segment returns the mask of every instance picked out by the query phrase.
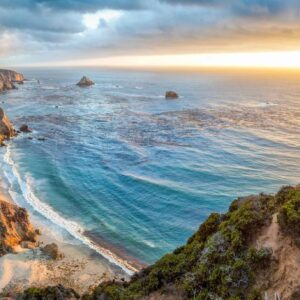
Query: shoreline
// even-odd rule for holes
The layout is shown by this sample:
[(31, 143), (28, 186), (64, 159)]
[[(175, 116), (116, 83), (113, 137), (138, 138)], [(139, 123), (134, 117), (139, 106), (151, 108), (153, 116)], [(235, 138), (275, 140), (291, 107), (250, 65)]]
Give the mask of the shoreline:
[[(18, 246), (17, 252), (3, 255), (0, 259), (0, 293), (3, 292), (17, 293), (31, 286), (40, 287), (44, 287), (60, 284), (73, 289), (80, 293), (88, 292), (100, 283), (109, 280), (128, 280), (129, 276), (119, 270), (98, 254), (93, 253), (93, 251), (84, 245), (67, 243), (63, 241), (63, 237), (60, 237), (40, 221), (29, 213), (31, 222), (35, 228), (39, 228), (41, 231), (39, 238), (40, 246), (44, 246), (51, 243), (57, 244), (60, 252), (65, 256), (62, 259), (54, 260), (45, 256), (38, 246), (36, 249), (24, 249)], [(15, 204), (12, 198), (4, 192), (4, 189), (1, 185), (0, 192), (0, 199)]]
[[(64, 257), (59, 260), (53, 260), (46, 257), (39, 248), (33, 250), (20, 248), (18, 253), (5, 255), (0, 258), (0, 292), (19, 292), (30, 286), (43, 287), (60, 284), (73, 289), (80, 293), (88, 292), (100, 283), (109, 280), (129, 280), (130, 276), (117, 265), (114, 261), (110, 261), (102, 254), (97, 251), (62, 229), (56, 224), (49, 219), (44, 220), (44, 216), (27, 209), (29, 214), (30, 220), (34, 227), (41, 230), (39, 241), (42, 247), (47, 244), (54, 243), (58, 245), (59, 251), (63, 253)], [(0, 198), (8, 202), (23, 207), (15, 201), (10, 193), (10, 184), (8, 179), (2, 170), (0, 177)], [(106, 255), (111, 255), (111, 259), (121, 259), (109, 249)], [(30, 203), (26, 203), (33, 208)], [(66, 233), (70, 236), (66, 238)], [(95, 242), (95, 247), (99, 247)], [(2, 163), (4, 163), (4, 154)]]

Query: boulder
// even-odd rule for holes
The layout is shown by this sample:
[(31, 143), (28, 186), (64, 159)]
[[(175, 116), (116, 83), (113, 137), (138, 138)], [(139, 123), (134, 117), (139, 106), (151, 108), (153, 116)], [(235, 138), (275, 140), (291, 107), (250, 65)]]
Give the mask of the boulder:
[(176, 92), (172, 91), (167, 91), (165, 94), (165, 98), (168, 99), (175, 99), (179, 98), (179, 96)]
[(79, 82), (77, 84), (78, 86), (83, 87), (94, 85), (94, 82), (87, 77), (85, 76), (83, 76)]
[(48, 244), (41, 249), (43, 253), (55, 260), (61, 259), (63, 258), (63, 254), (59, 251), (57, 244), (53, 243), (49, 244)]
[(22, 124), (19, 129), (20, 132), (26, 133), (30, 133), (31, 131), (28, 126), (27, 124)]
[(34, 249), (37, 247), (37, 243), (35, 242), (26, 241), (22, 241), (21, 243), (21, 247), (24, 248), (33, 250)]

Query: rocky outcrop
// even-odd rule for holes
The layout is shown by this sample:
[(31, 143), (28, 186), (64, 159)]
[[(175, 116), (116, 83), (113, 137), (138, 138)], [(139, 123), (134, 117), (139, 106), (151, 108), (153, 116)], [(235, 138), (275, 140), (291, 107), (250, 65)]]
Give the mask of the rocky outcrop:
[(85, 76), (83, 76), (79, 82), (76, 84), (81, 87), (85, 87), (89, 86), (94, 85), (94, 82), (87, 77)]
[(24, 76), (21, 74), (11, 70), (8, 70), (0, 69), (0, 92), (5, 90), (14, 89), (15, 87), (14, 83), (22, 84), (24, 80)]
[(27, 124), (22, 124), (19, 129), (20, 132), (26, 133), (30, 133), (31, 131), (28, 126)]
[(4, 112), (2, 108), (0, 108), (0, 145), (3, 145), (4, 141), (4, 140), (9, 139), (15, 135), (16, 133), (11, 124), (9, 120)]
[(30, 223), (28, 214), (26, 210), (15, 205), (0, 199), (0, 256), (1, 256), (7, 253), (14, 252), (17, 247), (19, 246), (27, 248), (32, 248), (36, 244), (37, 240), (37, 236), (36, 232), (34, 228)]
[(44, 254), (50, 257), (55, 260), (57, 260), (63, 258), (63, 254), (59, 251), (58, 246), (54, 243), (50, 243), (52, 244), (47, 244), (46, 246), (41, 249)]
[(165, 98), (168, 99), (175, 99), (179, 98), (179, 96), (176, 92), (172, 91), (167, 91), (165, 94)]

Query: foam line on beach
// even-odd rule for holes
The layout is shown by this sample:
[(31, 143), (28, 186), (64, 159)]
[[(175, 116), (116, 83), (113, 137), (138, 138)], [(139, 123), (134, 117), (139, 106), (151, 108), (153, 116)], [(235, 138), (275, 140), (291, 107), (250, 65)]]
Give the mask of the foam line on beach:
[(24, 182), (11, 156), (10, 144), (9, 146), (8, 144), (6, 152), (4, 156), (4, 162), (10, 166), (15, 179), (16, 179), (21, 190), (24, 198), (29, 205), (47, 219), (65, 230), (71, 235), (78, 240), (101, 255), (105, 258), (110, 262), (118, 266), (129, 275), (133, 275), (138, 270), (132, 266), (126, 261), (119, 257), (108, 249), (104, 248), (99, 245), (95, 243), (87, 237), (83, 235), (84, 229), (80, 225), (75, 222), (66, 219), (61, 216), (51, 207), (47, 204), (41, 201), (33, 192), (29, 177), (28, 176)]

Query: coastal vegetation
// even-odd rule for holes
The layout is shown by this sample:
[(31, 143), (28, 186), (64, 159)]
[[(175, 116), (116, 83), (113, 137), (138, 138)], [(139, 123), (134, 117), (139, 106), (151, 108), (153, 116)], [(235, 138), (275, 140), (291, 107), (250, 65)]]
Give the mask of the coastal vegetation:
[[(283, 246), (288, 240), (290, 245), (298, 254), (300, 219), (300, 187), (284, 187), (275, 195), (269, 195), (263, 194), (241, 198), (232, 202), (226, 214), (213, 213), (201, 224), (199, 228), (189, 239), (185, 245), (164, 256), (154, 264), (134, 275), (129, 282), (119, 282), (113, 281), (101, 283), (92, 293), (81, 296), (86, 300), (101, 299), (114, 300), (137, 299), (224, 299), (237, 300), (247, 299), (255, 300), (264, 299), (265, 291), (273, 291), (272, 285), (273, 281), (272, 277), (280, 268), (280, 259), (276, 258), (276, 252), (272, 245), (268, 246), (258, 242), (264, 231), (272, 227), (278, 219), (279, 227), (279, 240), (283, 240)], [(48, 289), (42, 289), (30, 288), (20, 295), (20, 299), (57, 299), (49, 296)], [(289, 287), (289, 299), (297, 299), (300, 286), (300, 282), (296, 280), (295, 285)], [(289, 278), (282, 278), (282, 283), (286, 284)], [(274, 240), (276, 245), (278, 236)]]

